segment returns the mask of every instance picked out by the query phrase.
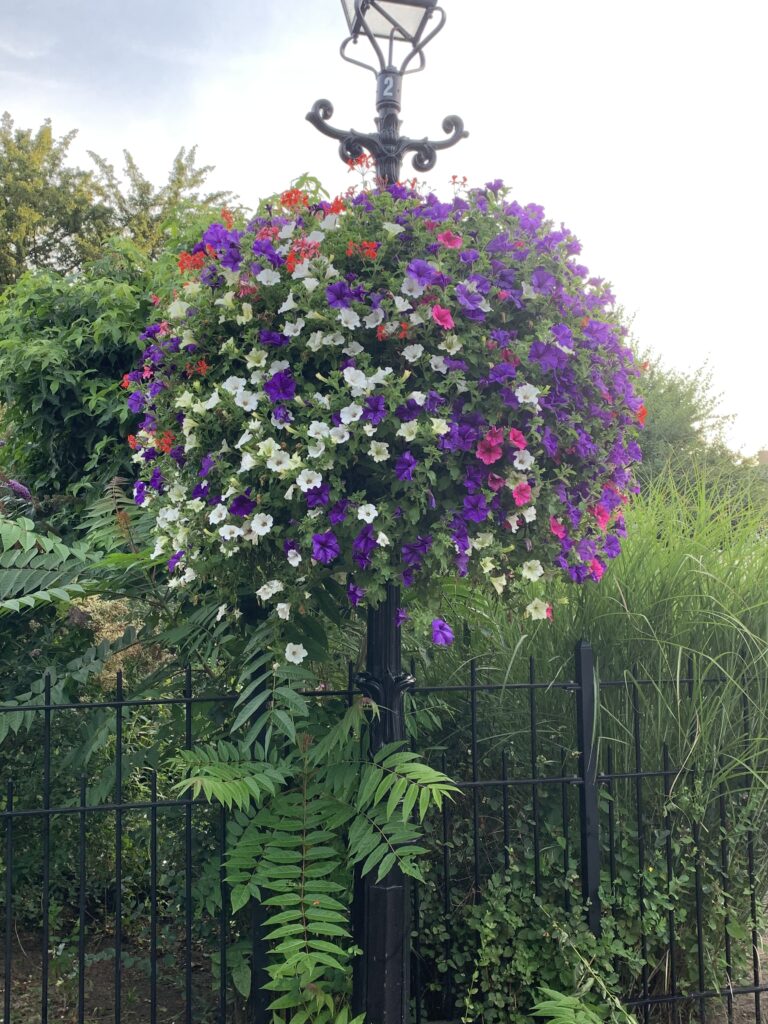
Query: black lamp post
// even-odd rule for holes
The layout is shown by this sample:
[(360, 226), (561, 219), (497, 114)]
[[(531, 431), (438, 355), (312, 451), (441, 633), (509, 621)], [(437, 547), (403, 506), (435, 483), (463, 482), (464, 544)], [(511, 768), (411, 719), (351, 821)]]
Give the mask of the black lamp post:
[[(399, 135), (402, 77), (425, 68), (424, 47), (443, 27), (446, 16), (435, 0), (341, 0), (350, 33), (340, 48), (343, 59), (373, 71), (377, 79), (375, 133), (337, 130), (327, 123), (334, 113), (330, 101), (318, 100), (306, 118), (326, 135), (340, 141), (339, 152), (345, 162), (356, 159), (366, 150), (374, 157), (378, 180), (388, 185), (399, 180), (404, 153), (414, 151), (413, 166), (419, 172), (429, 171), (436, 162), (437, 151), (453, 145), (467, 135), (460, 117), (446, 117), (442, 129), (451, 136), (442, 142), (408, 139)], [(363, 877), (356, 873), (352, 933), (363, 954), (355, 961), (353, 985), (353, 1013), (365, 1013), (366, 1024), (406, 1024), (408, 1018), (410, 941), (410, 894), (407, 880), (396, 866), (378, 883), (373, 873)], [(415, 681), (402, 670), (400, 630), (396, 620), (401, 588), (390, 582), (380, 606), (368, 609), (366, 671), (355, 676), (355, 685), (378, 705), (379, 715), (371, 724), (371, 748), (373, 752), (390, 742), (402, 741), (406, 737), (402, 697)], [(347, 51), (365, 35), (378, 60), (378, 68), (353, 57)]]
[[(434, 167), (438, 151), (449, 147), (468, 135), (459, 116), (447, 116), (441, 127), (451, 137), (441, 141), (408, 138), (399, 135), (402, 81), (404, 75), (422, 70), (425, 66), (424, 48), (445, 24), (445, 14), (435, 0), (341, 0), (350, 34), (341, 47), (341, 56), (347, 61), (373, 71), (377, 81), (375, 121), (378, 131), (369, 133), (339, 130), (327, 123), (333, 115), (333, 105), (323, 98), (315, 103), (307, 118), (322, 133), (340, 142), (339, 153), (344, 162), (359, 158), (366, 149), (374, 158), (378, 178), (388, 184), (399, 180), (403, 157), (408, 152), (414, 151), (413, 167), (421, 173)], [(367, 38), (378, 60), (378, 68), (348, 54), (349, 44), (356, 45), (363, 36)]]

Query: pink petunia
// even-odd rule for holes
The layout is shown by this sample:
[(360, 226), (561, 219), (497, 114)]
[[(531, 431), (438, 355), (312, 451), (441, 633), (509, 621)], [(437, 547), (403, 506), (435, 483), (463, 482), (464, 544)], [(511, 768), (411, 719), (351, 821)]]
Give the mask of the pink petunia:
[(437, 235), (437, 240), (446, 247), (452, 249), (460, 249), (463, 243), (462, 237), (447, 229), (445, 232)]
[(509, 441), (516, 447), (521, 450), (527, 448), (527, 441), (524, 435), (520, 431), (515, 428), (511, 428), (508, 435)]
[(492, 427), (486, 432), (485, 439), (491, 443), (491, 444), (499, 446), (503, 445), (504, 439), (504, 432), (502, 428), (496, 427)]
[(548, 604), (546, 608), (546, 615), (547, 619), (552, 620), (553, 618), (553, 610), (552, 606)]
[(599, 559), (593, 558), (589, 563), (593, 578), (597, 581), (600, 581), (605, 571), (605, 566)]
[(431, 309), (433, 319), (438, 325), (445, 329), (452, 329), (454, 326), (454, 321), (449, 310), (436, 304)]
[(532, 493), (530, 485), (526, 481), (522, 481), (515, 486), (512, 491), (515, 504), (520, 507), (530, 502)]
[(489, 473), (487, 480), (487, 485), (492, 491), (497, 492), (504, 486), (505, 482), (504, 478), (494, 473)]
[(565, 538), (566, 534), (566, 527), (553, 516), (551, 516), (549, 523), (552, 534), (559, 539)]
[(592, 510), (594, 516), (601, 530), (605, 531), (611, 518), (611, 513), (601, 504), (597, 504)]
[(495, 444), (486, 437), (479, 442), (476, 451), (476, 457), (482, 461), (486, 465), (493, 464), (502, 458), (502, 449), (500, 445)]

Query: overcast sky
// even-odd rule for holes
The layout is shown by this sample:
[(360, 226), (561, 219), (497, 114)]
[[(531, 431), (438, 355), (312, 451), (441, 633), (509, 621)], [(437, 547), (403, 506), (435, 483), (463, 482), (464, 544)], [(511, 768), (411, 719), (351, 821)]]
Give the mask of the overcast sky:
[[(764, 308), (768, 225), (766, 5), (762, 0), (653, 0), (632, 4), (618, 0), (538, 0), (443, 0), (447, 25), (426, 51), (427, 70), (405, 79), (403, 133), (439, 139), (445, 114), (462, 115), (471, 137), (440, 156), (427, 180), (445, 195), (451, 174), (466, 175), (473, 185), (501, 176), (520, 202), (537, 202), (581, 239), (589, 270), (612, 281), (619, 302), (634, 319), (634, 336), (671, 366), (690, 371), (709, 361), (724, 412), (736, 414), (729, 441), (749, 455), (768, 446), (768, 316)], [(20, 127), (36, 127), (48, 116), (57, 135), (79, 129), (72, 156), (83, 164), (90, 148), (119, 164), (123, 147), (131, 151), (148, 177), (161, 181), (180, 146), (198, 144), (198, 162), (216, 165), (210, 185), (236, 192), (247, 206), (306, 171), (320, 178), (331, 192), (342, 191), (351, 181), (333, 142), (316, 132), (303, 117), (320, 96), (333, 101), (335, 125), (369, 130), (374, 110), (374, 76), (342, 62), (337, 53), (346, 28), (339, 0), (0, 0), (0, 109), (8, 109)]]

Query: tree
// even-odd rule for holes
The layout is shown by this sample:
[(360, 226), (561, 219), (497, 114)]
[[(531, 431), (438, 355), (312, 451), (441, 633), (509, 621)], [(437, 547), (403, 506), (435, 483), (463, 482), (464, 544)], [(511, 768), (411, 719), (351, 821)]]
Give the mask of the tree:
[(68, 152), (77, 132), (71, 131), (59, 139), (54, 138), (49, 119), (36, 131), (15, 128), (12, 117), (6, 111), (0, 120), (0, 291), (12, 284), (29, 268), (46, 268), (69, 271), (96, 254), (103, 241), (113, 230), (114, 214), (103, 201), (102, 191), (93, 173), (65, 165)]

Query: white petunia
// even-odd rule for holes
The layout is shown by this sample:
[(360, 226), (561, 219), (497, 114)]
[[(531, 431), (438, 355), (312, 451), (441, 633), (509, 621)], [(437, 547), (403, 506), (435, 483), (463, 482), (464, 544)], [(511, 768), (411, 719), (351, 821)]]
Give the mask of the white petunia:
[(344, 443), (350, 439), (350, 433), (344, 426), (336, 426), (330, 430), (329, 435), (334, 444), (339, 444)]
[(448, 423), (444, 418), (431, 417), (430, 420), (432, 430), (436, 435), (441, 436), (449, 432), (451, 428)]
[(383, 532), (379, 532), (377, 535), (377, 545), (383, 548), (389, 546), (391, 542), (388, 536)]
[(265, 268), (257, 275), (256, 280), (260, 283), (266, 286), (272, 286), (277, 284), (280, 282), (281, 278), (280, 274), (275, 270), (271, 268)]
[(400, 289), (403, 294), (412, 297), (419, 297), (425, 292), (425, 286), (421, 285), (414, 279), (406, 275)]
[(420, 344), (412, 344), (405, 347), (402, 352), (403, 357), (409, 362), (414, 362), (422, 356), (424, 352), (424, 347)]
[(387, 460), (390, 456), (389, 445), (386, 443), (377, 441), (373, 441), (369, 447), (368, 452), (374, 462), (379, 463)]
[(303, 493), (320, 486), (322, 482), (322, 475), (316, 471), (305, 469), (296, 477), (296, 483)]
[(299, 551), (292, 549), (287, 553), (287, 559), (290, 565), (295, 568), (301, 563), (302, 557)]
[(252, 350), (246, 357), (246, 367), (250, 370), (262, 368), (266, 364), (267, 354), (262, 348), (257, 350)]
[(285, 602), (281, 602), (276, 605), (276, 611), (279, 618), (284, 620), (288, 620), (290, 615), (290, 603)]
[(461, 350), (462, 346), (461, 342), (455, 334), (448, 334), (443, 339), (438, 346), (441, 350), (445, 351), (450, 355), (454, 355)]
[(253, 317), (253, 309), (250, 303), (246, 302), (242, 304), (242, 313), (236, 317), (236, 321), (239, 325), (243, 325), (251, 321)]
[(353, 396), (358, 397), (370, 390), (370, 383), (368, 378), (364, 372), (353, 367), (346, 367), (343, 371), (343, 376), (346, 383), (350, 388)]
[(534, 582), (541, 578), (544, 573), (543, 566), (539, 560), (528, 560), (521, 567), (521, 574), (524, 579)]
[(322, 439), (328, 437), (330, 433), (330, 427), (325, 422), (314, 420), (310, 424), (307, 432), (309, 437), (316, 439)]
[(525, 610), (525, 616), (535, 620), (543, 620), (548, 618), (548, 613), (549, 607), (545, 602), (537, 598), (528, 604)]
[(251, 531), (257, 536), (265, 536), (271, 531), (273, 524), (273, 516), (263, 513), (257, 513), (252, 519), (250, 523)]
[(430, 358), (430, 368), (436, 372), (446, 373), (448, 369), (444, 356), (435, 355)]
[(326, 449), (324, 441), (318, 440), (313, 444), (309, 445), (307, 451), (309, 457), (314, 459), (322, 456)]
[(310, 351), (317, 352), (322, 348), (325, 343), (325, 334), (321, 331), (315, 331), (310, 336), (307, 342), (307, 347)]
[(274, 579), (269, 581), (256, 591), (256, 595), (263, 601), (268, 600), (278, 593), (284, 590), (284, 584), (278, 580)]
[(312, 397), (312, 400), (314, 404), (326, 409), (328, 409), (330, 405), (329, 397), (319, 392), (315, 392)]
[(520, 403), (531, 405), (538, 409), (539, 403), (539, 396), (540, 392), (538, 388), (530, 384), (523, 384), (515, 389), (515, 395)]
[(228, 512), (226, 506), (222, 504), (218, 504), (211, 512), (208, 518), (210, 524), (215, 525), (222, 522), (227, 518)]
[(407, 395), (408, 399), (413, 401), (420, 406), (424, 405), (427, 397), (425, 393), (418, 391), (413, 391)]
[(363, 320), (364, 325), (370, 329), (374, 329), (384, 321), (385, 317), (384, 311), (380, 307), (374, 310), (367, 316)]
[(305, 324), (305, 320), (303, 318), (299, 318), (294, 322), (288, 322), (284, 323), (281, 333), (287, 337), (295, 337), (299, 335)]
[(408, 443), (414, 440), (418, 432), (418, 422), (414, 420), (401, 424), (400, 428), (396, 431), (396, 435), (404, 438)]
[(217, 611), (216, 620), (218, 623), (226, 615), (227, 609), (227, 604), (223, 604), (219, 606)]
[(313, 291), (317, 288), (319, 284), (319, 280), (312, 276), (308, 276), (303, 279), (303, 284), (306, 290), (311, 293)]
[(267, 468), (278, 473), (287, 471), (291, 466), (291, 460), (288, 454), (279, 449), (266, 461)]
[(231, 524), (229, 524), (219, 528), (219, 534), (224, 541), (230, 541), (242, 536), (243, 532), (242, 528)]
[(388, 378), (394, 372), (391, 366), (377, 369), (368, 379), (369, 386), (377, 386), (385, 383)]
[[(179, 520), (180, 516), (179, 508), (164, 508), (158, 513), (157, 520), (157, 526), (161, 528), (161, 529), (170, 524)], [(219, 519), (215, 521), (218, 522), (225, 518), (226, 518), (227, 511), (224, 507), (224, 515)]]
[(528, 524), (536, 520), (537, 515), (535, 506), (531, 505), (524, 509), (522, 513), (524, 519)]
[(257, 407), (259, 399), (257, 393), (244, 389), (235, 394), (235, 404), (247, 412), (253, 412)]
[(338, 318), (339, 322), (345, 327), (349, 329), (355, 329), (361, 325), (361, 319), (357, 312), (348, 307), (340, 310)]
[(362, 428), (365, 435), (371, 438), (376, 432), (376, 426), (370, 423), (365, 423)]
[(222, 389), (233, 395), (235, 395), (245, 387), (246, 383), (245, 378), (234, 376), (230, 376), (221, 384)]
[(369, 524), (378, 516), (378, 511), (375, 505), (368, 503), (361, 505), (358, 509), (357, 518)]
[(292, 291), (291, 290), (288, 297), (278, 309), (278, 313), (284, 313), (296, 308), (297, 305), (294, 299)]
[(320, 223), (320, 228), (324, 231), (334, 230), (337, 229), (339, 220), (338, 214), (327, 214)]
[(298, 665), (304, 661), (308, 653), (302, 644), (288, 643), (285, 649), (285, 657), (288, 662)]
[(401, 296), (395, 296), (395, 304), (396, 308), (400, 313), (404, 313), (413, 308), (409, 301), (405, 298)]
[(340, 414), (341, 422), (346, 425), (358, 421), (361, 417), (363, 413), (363, 407), (356, 403), (351, 403), (351, 404), (341, 409)]
[(382, 226), (383, 230), (391, 237), (397, 236), (405, 230), (404, 226), (393, 222), (384, 222)]
[(531, 468), (535, 461), (533, 457), (527, 449), (523, 449), (518, 451), (515, 457), (513, 465), (517, 469), (524, 472)]
[(242, 457), (240, 466), (237, 472), (240, 473), (246, 472), (254, 468), (256, 464), (256, 460), (250, 453), (246, 452)]
[(235, 448), (240, 449), (245, 445), (251, 440), (253, 439), (253, 434), (250, 430), (246, 430), (241, 436), (239, 440), (235, 443)]
[(213, 391), (209, 398), (201, 405), (205, 411), (210, 411), (216, 407), (220, 402), (220, 397), (217, 391)]

